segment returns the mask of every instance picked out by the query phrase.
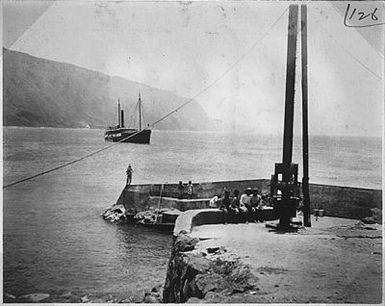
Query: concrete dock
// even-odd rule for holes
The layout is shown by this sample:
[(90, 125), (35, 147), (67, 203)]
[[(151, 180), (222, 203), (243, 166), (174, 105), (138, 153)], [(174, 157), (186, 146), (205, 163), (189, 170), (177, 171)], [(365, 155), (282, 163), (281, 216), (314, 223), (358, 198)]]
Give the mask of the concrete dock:
[[(186, 236), (196, 242), (184, 249), (174, 250), (169, 266), (168, 281), (165, 288), (167, 294), (165, 302), (174, 302), (170, 296), (180, 298), (177, 302), (240, 303), (349, 303), (382, 303), (382, 227), (378, 224), (365, 224), (357, 220), (329, 217), (320, 217), (317, 222), (312, 215), (312, 228), (300, 228), (296, 233), (277, 233), (266, 227), (264, 223), (232, 224), (219, 224), (201, 225), (190, 227), (186, 224)], [(228, 263), (247, 270), (249, 280), (252, 275), (252, 281), (247, 281), (247, 285), (238, 290), (237, 279), (231, 279), (228, 274), (223, 275), (223, 282), (217, 282), (213, 285), (205, 285), (204, 277), (214, 273), (212, 268), (195, 268), (199, 261), (199, 266), (208, 267), (218, 261), (222, 263)], [(177, 270), (184, 271), (183, 265), (196, 271), (188, 276), (179, 275)], [(169, 291), (178, 291), (176, 283), (182, 284), (180, 292), (174, 292), (172, 296)]]

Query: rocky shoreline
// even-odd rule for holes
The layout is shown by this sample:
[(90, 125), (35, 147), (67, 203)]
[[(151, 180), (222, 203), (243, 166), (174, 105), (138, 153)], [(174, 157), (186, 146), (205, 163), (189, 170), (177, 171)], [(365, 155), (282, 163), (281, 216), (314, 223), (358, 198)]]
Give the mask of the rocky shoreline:
[(170, 260), (168, 266), (168, 270), (165, 284), (163, 292), (163, 302), (168, 303), (200, 303), (205, 302), (212, 303), (229, 302), (244, 298), (245, 295), (254, 295), (258, 289), (257, 286), (257, 279), (250, 271), (249, 267), (236, 260), (222, 260), (219, 255), (226, 253), (226, 249), (218, 247), (216, 248), (207, 248), (206, 252), (195, 253), (194, 249), (199, 240), (182, 233), (175, 240)]

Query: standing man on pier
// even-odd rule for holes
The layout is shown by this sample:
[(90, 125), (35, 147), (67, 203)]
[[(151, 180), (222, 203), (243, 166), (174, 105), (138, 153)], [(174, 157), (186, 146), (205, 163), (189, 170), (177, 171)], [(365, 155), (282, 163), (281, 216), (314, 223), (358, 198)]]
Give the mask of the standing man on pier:
[(131, 164), (129, 164), (127, 169), (126, 172), (127, 178), (126, 185), (129, 186), (131, 184), (132, 180), (132, 176), (133, 170), (131, 166)]
[(188, 199), (192, 199), (193, 197), (193, 185), (191, 181), (189, 181), (187, 187), (186, 186), (187, 190), (187, 195)]

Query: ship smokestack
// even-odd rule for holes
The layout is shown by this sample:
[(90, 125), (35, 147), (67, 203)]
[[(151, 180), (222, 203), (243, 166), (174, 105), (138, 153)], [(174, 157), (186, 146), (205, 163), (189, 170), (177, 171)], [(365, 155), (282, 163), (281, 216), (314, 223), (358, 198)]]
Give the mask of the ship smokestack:
[(118, 99), (118, 127), (121, 127), (121, 119), (120, 115), (121, 111), (120, 104), (120, 99)]
[(121, 127), (124, 127), (124, 110), (121, 110)]

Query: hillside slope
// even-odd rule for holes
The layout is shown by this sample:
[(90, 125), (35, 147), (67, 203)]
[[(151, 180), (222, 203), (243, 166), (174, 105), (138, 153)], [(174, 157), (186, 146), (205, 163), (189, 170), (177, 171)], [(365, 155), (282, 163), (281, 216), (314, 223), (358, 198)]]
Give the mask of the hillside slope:
[[(116, 124), (116, 104), (119, 97), (126, 114), (126, 122), (138, 117), (135, 110), (139, 89), (142, 93), (144, 124), (152, 123), (188, 100), (171, 92), (154, 88), (118, 77), (113, 77), (69, 64), (61, 63), (35, 57), (19, 52), (3, 49), (3, 113), (5, 126), (38, 126), (61, 127), (83, 127), (88, 125), (92, 127), (102, 128), (112, 124)], [(208, 122), (207, 115), (198, 102), (194, 101), (155, 126), (159, 129), (190, 130), (206, 129)], [(137, 124), (134, 120), (130, 124)]]

